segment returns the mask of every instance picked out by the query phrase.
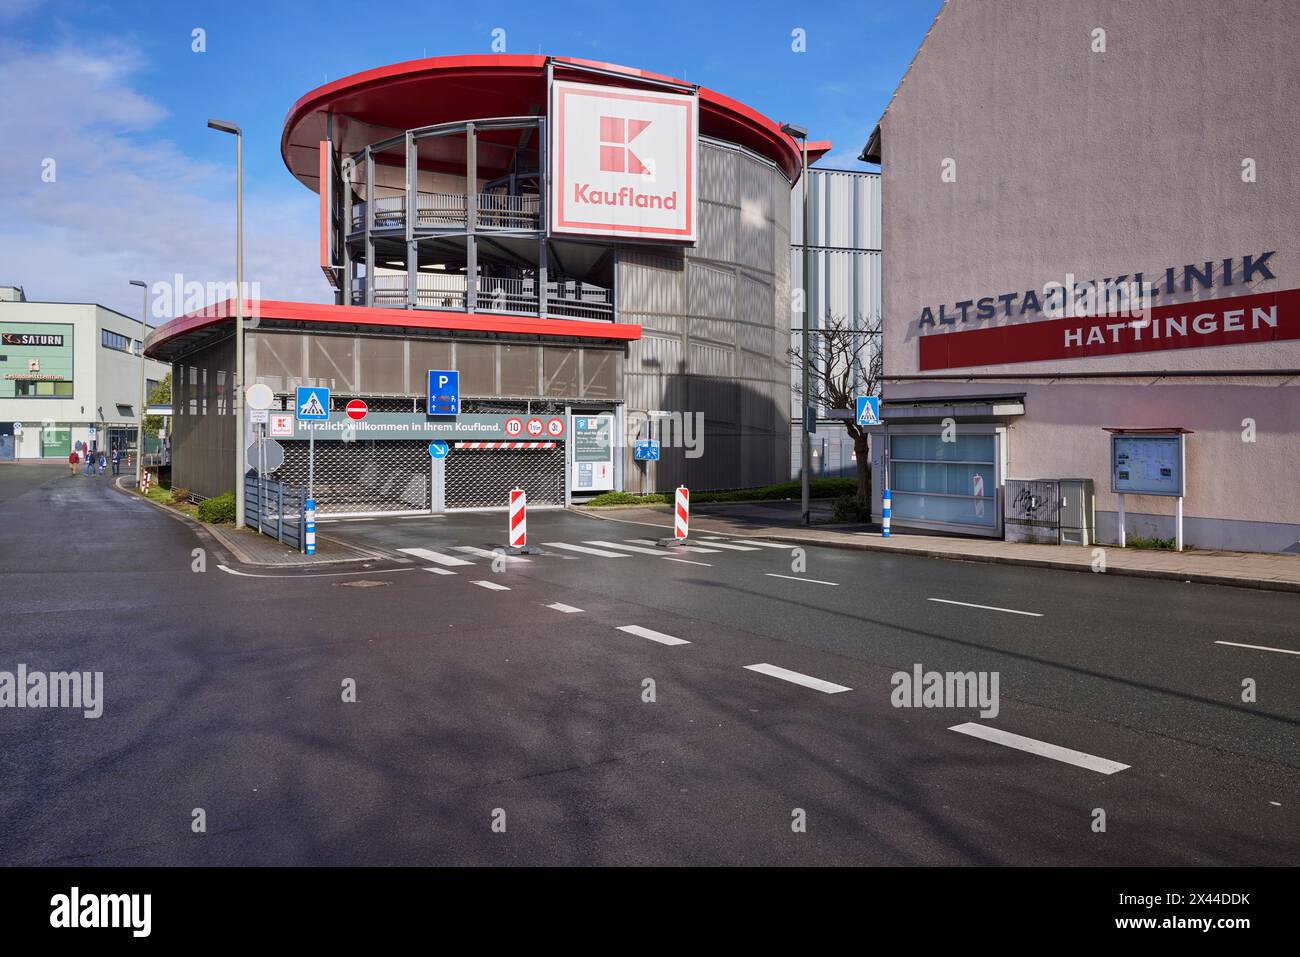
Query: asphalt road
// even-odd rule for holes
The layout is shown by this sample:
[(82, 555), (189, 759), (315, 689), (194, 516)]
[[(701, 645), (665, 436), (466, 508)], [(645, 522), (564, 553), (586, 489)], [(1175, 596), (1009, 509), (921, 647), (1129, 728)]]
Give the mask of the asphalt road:
[[(502, 513), (322, 523), (321, 531), (389, 552), (395, 561), (291, 571), (241, 566), (178, 520), (62, 467), (0, 467), (0, 669), (104, 671), (104, 716), (92, 720), (65, 709), (0, 709), (0, 863), (371, 864), (385, 863), (646, 864), (1294, 864), (1300, 857), (1300, 654), (1300, 595), (816, 548), (803, 554), (727, 538), (684, 553), (642, 544), (665, 531), (560, 512), (531, 511), (528, 540), (546, 553), (506, 564), (491, 554), (505, 539)], [(998, 715), (981, 718), (978, 707), (894, 707), (892, 675), (922, 669), (998, 674)], [(192, 831), (194, 808), (204, 809), (206, 833)], [(1242, 701), (1242, 680), (1253, 679), (1257, 699)], [(346, 680), (355, 681), (356, 703), (341, 700)], [(1018, 748), (985, 737), (1012, 734)], [(198, 546), (207, 570), (191, 571)]]

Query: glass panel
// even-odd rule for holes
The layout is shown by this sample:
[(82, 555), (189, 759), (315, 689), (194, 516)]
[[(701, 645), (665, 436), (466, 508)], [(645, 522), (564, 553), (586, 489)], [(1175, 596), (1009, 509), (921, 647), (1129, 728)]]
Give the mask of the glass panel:
[(538, 379), (540, 356), (540, 347), (532, 345), (505, 344), (501, 345), (501, 396), (538, 396)]
[(41, 456), (47, 458), (66, 458), (71, 452), (71, 431), (69, 427), (56, 425), (43, 427), (40, 433)]
[(892, 519), (899, 519), (993, 527), (995, 523), (996, 511), (995, 504), (987, 499), (940, 497), (892, 490)]
[(312, 336), (309, 340), (308, 355), (307, 384), (328, 387), (333, 391), (355, 393), (353, 358), (355, 341), (352, 337)]
[(619, 396), (619, 388), (621, 380), (621, 353), (610, 350), (586, 349), (583, 355), (583, 398), (615, 398)]
[(551, 396), (576, 398), (578, 394), (578, 352), (575, 348), (554, 347), (543, 347), (544, 379), (544, 395)]
[[(903, 492), (921, 492), (971, 496), (975, 494), (977, 488), (981, 488), (983, 497), (992, 498), (994, 489), (992, 465), (977, 465), (934, 463), (891, 462), (891, 488)], [(976, 475), (982, 479), (982, 487), (976, 484)]]
[(459, 372), (461, 394), (489, 397), (497, 396), (496, 371), (497, 348), (495, 344), (485, 343), (461, 342), (456, 344), (456, 367)]
[(891, 459), (918, 459), (936, 461), (971, 461), (992, 463), (994, 459), (994, 435), (990, 433), (971, 433), (963, 434), (959, 432), (952, 442), (945, 442), (940, 434), (910, 435), (891, 435)]
[(453, 368), (452, 343), (440, 341), (412, 340), (410, 344), (409, 377), (410, 394), (426, 396), (428, 372), (432, 370), (448, 370)]
[[(397, 339), (359, 338), (358, 343), (360, 358), (360, 379), (359, 390), (369, 394), (407, 394), (404, 380), (406, 359), (403, 340)], [(416, 382), (424, 381), (423, 375)]]

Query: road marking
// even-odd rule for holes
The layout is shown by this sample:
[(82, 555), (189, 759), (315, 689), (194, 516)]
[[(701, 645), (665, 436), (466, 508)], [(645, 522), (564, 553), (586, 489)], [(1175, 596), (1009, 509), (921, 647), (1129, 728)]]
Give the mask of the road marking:
[(1037, 613), (994, 606), (989, 606), (958, 601), (936, 598), (927, 598), (928, 601), (986, 610), (990, 610), (1033, 617), (1043, 617), (1042, 613)]
[(636, 625), (620, 626), (617, 630), (667, 645), (678, 645), (690, 643), (689, 641), (655, 631)]
[(415, 568), (407, 568), (347, 571), (345, 572), (283, 575), (275, 574), (258, 574), (239, 571), (220, 564), (217, 567), (224, 572), (235, 576), (267, 579), (300, 579), (326, 577), (354, 576), (361, 574), (388, 574), (416, 570)]
[(827, 581), (812, 579), (800, 576), (789, 575), (774, 573), (764, 573), (770, 577), (775, 577), (782, 578), (804, 582), (814, 583), (833, 586), (838, 586), (839, 583)]
[(471, 583), (490, 590), (510, 590), (510, 588), (495, 582), (487, 580), (474, 580)]
[(428, 572), (444, 576), (449, 575), (456, 575), (457, 573), (447, 569), (431, 566), (426, 566), (422, 569)]
[(1075, 750), (1055, 745), (1009, 732), (987, 725), (971, 722), (949, 727), (949, 730), (1015, 749), (1027, 752), (1104, 774), (1110, 775), (1126, 769), (1130, 766)]
[(585, 554), (608, 558), (620, 558), (631, 557), (627, 555), (605, 549), (600, 549), (558, 542), (542, 543), (544, 547), (563, 549), (574, 551)]
[(1300, 651), (1248, 644), (1225, 641), (1214, 641), (1215, 644), (1222, 645), (1287, 654), (1296, 655), (1300, 655)]
[(493, 560), (500, 559), (510, 563), (529, 562), (529, 559), (518, 556), (508, 555), (503, 548), (497, 551), (490, 550), (472, 546), (453, 546), (455, 550)]
[(564, 613), (578, 613), (582, 612), (582, 609), (563, 603), (556, 602), (548, 605), (545, 607)]
[(665, 557), (665, 549), (645, 546), (623, 544), (605, 541), (589, 541), (584, 544), (621, 550), (641, 554), (651, 555), (660, 558)]
[(401, 552), (446, 566), (458, 566), (473, 565), (474, 563), (457, 557), (448, 555), (423, 548), (401, 548)]
[(745, 669), (761, 673), (829, 694), (851, 691), (851, 688), (821, 679), (766, 663), (744, 666)]
[(736, 551), (758, 551), (758, 548), (746, 545), (742, 545), (713, 540), (711, 540), (710, 547), (720, 549)]
[(694, 561), (666, 556), (662, 556), (664, 560), (680, 563), (683, 563), (706, 567), (713, 567), (710, 563)]
[[(718, 553), (718, 549), (687, 545), (661, 546), (665, 548), (672, 548), (678, 551), (683, 551), (695, 553), (707, 553), (714, 554)], [(650, 539), (639, 538), (626, 540), (629, 542), (642, 545), (657, 546), (657, 541)]]
[[(784, 544), (761, 541), (753, 539), (739, 539), (736, 541), (743, 541), (746, 545), (778, 549), (788, 551), (799, 546), (791, 544)], [(723, 540), (715, 536), (703, 536), (702, 539), (717, 544)]]

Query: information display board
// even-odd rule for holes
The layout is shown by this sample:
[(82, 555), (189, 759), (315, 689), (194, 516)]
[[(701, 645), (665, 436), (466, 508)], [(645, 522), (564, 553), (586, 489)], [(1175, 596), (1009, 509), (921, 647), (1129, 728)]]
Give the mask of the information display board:
[(613, 489), (614, 469), (614, 417), (610, 415), (574, 416), (572, 436), (573, 458), (573, 491), (604, 491)]
[(1175, 496), (1184, 496), (1184, 433), (1156, 434), (1120, 434), (1111, 435), (1112, 491), (1118, 493)]

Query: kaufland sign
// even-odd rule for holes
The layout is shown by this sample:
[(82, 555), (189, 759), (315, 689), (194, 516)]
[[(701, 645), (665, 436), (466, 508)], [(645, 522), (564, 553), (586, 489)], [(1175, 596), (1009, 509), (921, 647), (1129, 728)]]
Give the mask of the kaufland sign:
[(696, 96), (556, 81), (552, 85), (550, 121), (551, 191), (551, 226), (552, 232), (691, 242), (696, 238), (696, 202), (698, 107)]

